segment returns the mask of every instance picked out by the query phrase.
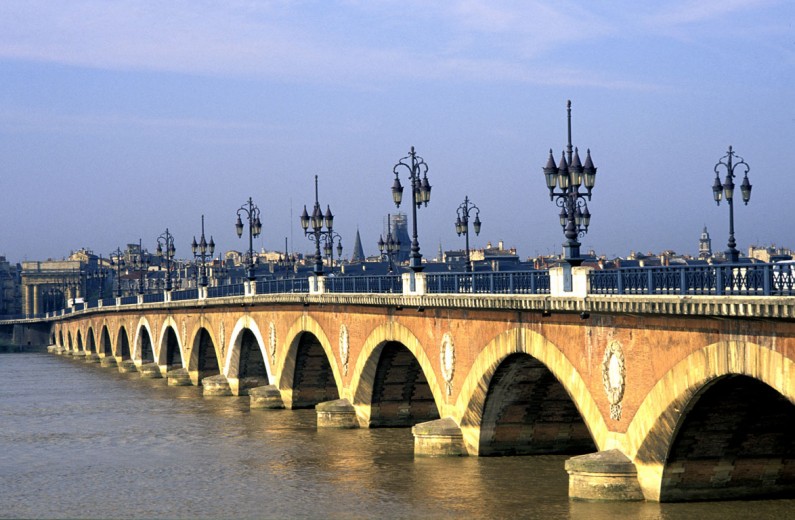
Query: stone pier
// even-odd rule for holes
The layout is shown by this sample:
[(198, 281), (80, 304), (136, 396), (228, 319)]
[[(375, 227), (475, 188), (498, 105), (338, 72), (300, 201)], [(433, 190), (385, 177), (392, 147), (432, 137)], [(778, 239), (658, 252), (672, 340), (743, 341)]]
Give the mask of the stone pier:
[(616, 449), (569, 458), (565, 463), (565, 468), (569, 475), (569, 497), (574, 499), (598, 501), (643, 501), (644, 497), (638, 481), (636, 467), (629, 458)]
[(201, 380), (201, 384), (203, 388), (203, 396), (208, 397), (228, 396), (232, 396), (233, 394), (228, 381), (226, 377), (222, 375), (217, 375), (215, 376), (206, 377)]
[(346, 399), (338, 399), (338, 400), (323, 402), (316, 405), (317, 423), (317, 428), (332, 428), (349, 429), (358, 428), (359, 426), (354, 406)]
[(414, 436), (414, 452), (416, 456), (463, 456), (467, 454), (463, 441), (463, 434), (455, 420), (449, 417), (417, 424), (411, 429)]
[(284, 404), (280, 392), (275, 385), (268, 385), (250, 389), (248, 393), (250, 400), (250, 409), (284, 409)]

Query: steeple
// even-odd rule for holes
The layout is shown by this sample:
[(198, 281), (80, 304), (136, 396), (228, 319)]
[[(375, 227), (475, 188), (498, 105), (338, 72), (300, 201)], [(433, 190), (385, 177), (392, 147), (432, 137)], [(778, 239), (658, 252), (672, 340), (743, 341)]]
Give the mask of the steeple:
[(699, 259), (708, 259), (712, 257), (711, 239), (705, 225), (701, 234), (699, 242)]
[(351, 263), (357, 263), (364, 262), (365, 258), (361, 241), (360, 236), (358, 228), (356, 232), (355, 242), (353, 247), (353, 251), (351, 259)]

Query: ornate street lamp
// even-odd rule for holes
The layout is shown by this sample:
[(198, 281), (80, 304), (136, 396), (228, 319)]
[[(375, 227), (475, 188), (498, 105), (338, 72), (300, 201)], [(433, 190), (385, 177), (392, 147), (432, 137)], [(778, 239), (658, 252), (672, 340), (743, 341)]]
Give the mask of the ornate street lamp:
[(117, 250), (110, 253), (110, 266), (115, 267), (116, 273), (116, 280), (117, 286), (116, 293), (116, 297), (121, 297), (122, 293), (121, 286), (121, 279), (120, 275), (121, 269), (125, 266), (125, 262), (123, 253), (118, 246)]
[[(740, 187), (744, 204), (747, 205), (750, 199), (752, 187), (750, 183), (747, 175), (750, 170), (749, 166), (742, 158), (733, 152), (732, 146), (729, 146), (727, 154), (715, 165), (714, 170), (716, 177), (713, 186), (713, 194), (715, 202), (719, 205), (722, 198), (724, 195), (729, 207), (729, 231), (728, 248), (725, 253), (728, 261), (732, 263), (738, 262), (739, 256), (739, 252), (736, 248), (736, 244), (734, 232), (733, 202), (735, 169), (741, 165), (744, 169), (744, 178)], [(725, 167), (727, 172), (724, 183), (721, 183), (718, 169), (721, 165)], [(740, 160), (736, 162), (732, 160), (735, 158)]]
[(146, 274), (150, 263), (148, 257), (144, 259), (144, 251), (142, 248), (142, 242), (139, 238), (139, 253), (137, 257), (133, 258), (130, 266), (133, 271), (139, 271), (138, 284), (138, 294), (144, 294), (145, 290)]
[(334, 248), (333, 246), (335, 239), (337, 242), (336, 250), (338, 259), (341, 259), (343, 248), (340, 235), (334, 231), (331, 231), (324, 236), (324, 252), (327, 258), (329, 258), (330, 272), (334, 273), (334, 258), (333, 254)]
[(293, 272), (297, 259), (294, 254), (291, 256), (288, 251), (288, 241), (286, 236), (285, 239), (285, 249), (284, 254), (279, 256), (278, 265), (285, 269), (285, 277), (289, 272)]
[(386, 256), (388, 261), (388, 272), (391, 273), (394, 271), (394, 257), (399, 253), (401, 245), (400, 241), (393, 236), (391, 229), (391, 215), (388, 215), (387, 223), (388, 227), (386, 240), (381, 236), (379, 236), (378, 246), (381, 257)]
[(413, 229), (409, 267), (415, 272), (420, 272), (423, 268), (417, 231), (417, 210), (423, 203), (426, 207), (430, 200), (431, 188), (427, 176), (428, 167), (422, 158), (416, 155), (413, 145), (408, 155), (400, 160), (393, 168), (395, 179), (392, 189), (393, 200), (398, 208), (401, 204), (403, 189), (399, 179), (398, 171), (402, 167), (408, 170), (409, 180), (411, 184), (412, 198), (412, 209)]
[(247, 278), (250, 282), (256, 279), (255, 270), (255, 262), (253, 252), (253, 239), (259, 236), (261, 232), (260, 209), (254, 205), (250, 197), (247, 203), (240, 207), (237, 211), (236, 233), (241, 239), (244, 227), (241, 217), (241, 213), (245, 213), (247, 217), (249, 225), (249, 264), (247, 270)]
[[(300, 219), (301, 225), (305, 234), (310, 240), (314, 240), (316, 248), (315, 253), (315, 258), (313, 271), (316, 276), (324, 276), (320, 244), (321, 237), (333, 234), (333, 221), (334, 217), (328, 205), (324, 215), (318, 201), (318, 176), (315, 174), (315, 202), (311, 219), (308, 213), (305, 205)], [(327, 230), (322, 230), (324, 225)]]
[[(596, 168), (593, 163), (588, 149), (584, 166), (580, 160), (577, 147), (572, 150), (571, 133), (571, 102), (567, 100), (568, 126), (568, 141), (566, 152), (562, 154), (559, 164), (556, 166), (551, 148), (547, 163), (543, 170), (550, 196), (550, 200), (555, 200), (557, 206), (561, 208), (559, 216), (566, 240), (563, 244), (564, 250), (564, 259), (570, 266), (579, 266), (583, 260), (580, 256), (580, 244), (577, 239), (587, 233), (591, 216), (584, 198), (590, 199), (595, 182)], [(579, 188), (584, 185), (586, 191), (581, 193)], [(556, 185), (560, 191), (555, 191)]]
[(208, 244), (205, 238), (204, 225), (204, 215), (202, 215), (202, 232), (198, 244), (194, 235), (192, 245), (192, 252), (197, 264), (197, 285), (201, 287), (206, 287), (208, 283), (206, 272), (206, 260), (214, 255), (215, 246), (212, 235)]
[(156, 252), (157, 256), (165, 259), (166, 266), (165, 281), (165, 291), (172, 291), (171, 270), (171, 263), (173, 260), (175, 253), (174, 238), (166, 227), (166, 231), (157, 238), (157, 247)]
[(469, 236), (469, 220), (471, 211), (475, 209), (475, 218), (473, 224), (474, 231), (478, 236), (481, 228), (481, 222), (479, 218), (479, 208), (468, 199), (468, 196), (465, 196), (465, 200), (457, 209), (457, 218), (455, 226), (458, 236), (464, 235), (466, 247), (466, 264), (465, 269), (467, 273), (472, 271), (470, 255)]

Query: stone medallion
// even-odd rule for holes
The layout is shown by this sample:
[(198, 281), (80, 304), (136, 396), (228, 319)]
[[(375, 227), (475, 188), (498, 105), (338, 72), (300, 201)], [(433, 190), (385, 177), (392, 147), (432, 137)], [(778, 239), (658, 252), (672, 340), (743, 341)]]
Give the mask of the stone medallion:
[(187, 332), (186, 323), (184, 319), (182, 322), (182, 341), (183, 345), (187, 345)]
[(342, 364), (343, 371), (343, 375), (347, 377), (349, 365), (349, 338), (348, 331), (346, 325), (342, 324), (340, 328), (339, 339), (339, 353)]
[(277, 339), (275, 325), (273, 322), (270, 322), (269, 327), (268, 342), (269, 340), (269, 350), (271, 358), (271, 366), (274, 367), (276, 363), (276, 349)]
[(446, 384), (446, 390), (449, 397), (452, 393), (452, 382), (455, 370), (455, 350), (453, 341), (451, 336), (449, 333), (445, 333), (443, 337), (440, 349), (440, 362), (442, 374)]
[(618, 341), (612, 340), (605, 349), (602, 365), (602, 379), (604, 388), (610, 404), (610, 417), (614, 420), (621, 420), (622, 402), (624, 394), (626, 381), (625, 362), (624, 354), (621, 345)]
[(220, 340), (219, 340), (222, 351), (222, 355), (226, 356), (225, 355), (225, 331), (224, 322), (222, 321), (219, 328), (220, 330)]

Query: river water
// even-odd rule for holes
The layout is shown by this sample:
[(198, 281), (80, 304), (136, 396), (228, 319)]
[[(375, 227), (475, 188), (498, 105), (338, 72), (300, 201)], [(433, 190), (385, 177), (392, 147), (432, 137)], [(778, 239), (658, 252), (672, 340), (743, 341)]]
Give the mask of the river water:
[(316, 430), (314, 410), (248, 411), (248, 398), (204, 398), (196, 387), (169, 387), (164, 380), (142, 380), (137, 373), (125, 374), (77, 359), (43, 354), (0, 354), (0, 518), (533, 518), (603, 520), (622, 518), (659, 519), (795, 518), (795, 500), (674, 504), (638, 503), (585, 503), (567, 499), (567, 476), (563, 468), (566, 456), (414, 459), (411, 429)]

